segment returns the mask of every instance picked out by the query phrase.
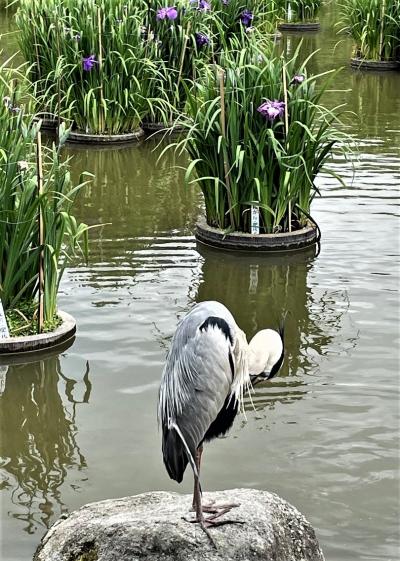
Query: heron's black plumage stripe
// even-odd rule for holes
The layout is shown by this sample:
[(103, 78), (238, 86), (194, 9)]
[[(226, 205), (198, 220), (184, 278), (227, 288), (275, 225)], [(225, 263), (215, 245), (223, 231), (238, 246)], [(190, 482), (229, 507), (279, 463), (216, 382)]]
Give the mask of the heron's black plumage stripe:
[(278, 361), (274, 364), (268, 377), (270, 379), (272, 378), (277, 374), (281, 367), (283, 362), (284, 356), (284, 349), (282, 349), (282, 352), (280, 357)]
[(219, 412), (215, 420), (211, 424), (204, 437), (203, 441), (209, 441), (219, 436), (225, 435), (229, 430), (232, 426), (235, 418), (238, 411), (238, 403), (233, 396), (228, 396), (225, 401), (224, 405)]
[(229, 352), (228, 359), (229, 357), (229, 361), (232, 377), (232, 381), (233, 381), (235, 373), (235, 370), (233, 357), (231, 352)]
[(231, 331), (229, 326), (227, 322), (223, 318), (215, 316), (209, 316), (202, 324), (200, 327), (200, 331), (204, 331), (209, 327), (218, 327), (224, 334), (233, 346), (233, 339)]
[(284, 325), (285, 324), (281, 323), (278, 329), (279, 334), (282, 340), (282, 351), (280, 357), (277, 362), (276, 362), (272, 368), (269, 377), (268, 375), (268, 379), (272, 378), (277, 374), (281, 367), (283, 363), (284, 357)]
[(173, 428), (169, 429), (163, 426), (162, 449), (164, 464), (171, 479), (173, 479), (179, 483), (182, 481), (184, 473), (188, 463), (188, 456), (183, 443), (178, 433)]

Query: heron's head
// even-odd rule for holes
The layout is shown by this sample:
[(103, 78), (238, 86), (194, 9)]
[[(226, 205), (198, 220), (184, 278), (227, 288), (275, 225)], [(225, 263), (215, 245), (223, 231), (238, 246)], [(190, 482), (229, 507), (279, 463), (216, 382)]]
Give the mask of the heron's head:
[(258, 332), (251, 340), (249, 344), (249, 372), (251, 377), (257, 377), (260, 382), (263, 379), (269, 380), (277, 374), (282, 365), (284, 356), (284, 338), (283, 327), (279, 327), (279, 332), (271, 329), (265, 329)]

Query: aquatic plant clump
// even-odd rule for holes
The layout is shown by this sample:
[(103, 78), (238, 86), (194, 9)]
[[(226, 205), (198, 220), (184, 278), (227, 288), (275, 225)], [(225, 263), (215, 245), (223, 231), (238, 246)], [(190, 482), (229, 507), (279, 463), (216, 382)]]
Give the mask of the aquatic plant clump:
[[(31, 79), (41, 86), (43, 108), (52, 112), (58, 117), (69, 118), (80, 131), (93, 134), (120, 134), (134, 131), (151, 108), (156, 104), (160, 111), (165, 105), (162, 100), (152, 98), (151, 83), (160, 76), (160, 68), (157, 62), (157, 42), (143, 27), (146, 11), (146, 4), (129, 0), (123, 5), (115, 0), (100, 0), (95, 4), (90, 0), (64, 0), (60, 2), (53, 0), (21, 0), (16, 19), (19, 30), (20, 47), (27, 61), (32, 64)], [(174, 9), (164, 13), (167, 21), (173, 20)]]
[(288, 23), (309, 23), (318, 21), (318, 17), (322, 2), (321, 0), (275, 0), (275, 3), (280, 19)]
[(273, 34), (276, 30), (278, 13), (274, 2), (260, 2), (256, 0), (212, 0), (211, 5), (212, 11), (214, 15), (213, 28), (213, 32), (215, 36), (215, 50), (218, 51), (228, 45), (234, 36), (238, 41), (244, 33), (252, 33), (255, 29), (259, 30), (261, 34)]
[(315, 184), (316, 176), (322, 171), (337, 176), (324, 167), (334, 145), (340, 141), (339, 150), (347, 151), (346, 135), (340, 131), (337, 111), (329, 110), (319, 103), (328, 82), (325, 75), (309, 76), (305, 65), (301, 64), (297, 53), (287, 63), (284, 58), (272, 58), (253, 43), (247, 49), (226, 53), (221, 58), (220, 65), (208, 68), (194, 90), (189, 93), (188, 102), (187, 138), (175, 144), (176, 151), (186, 149), (192, 160), (187, 169), (186, 181), (198, 183), (204, 195), (207, 224), (228, 231), (251, 232), (251, 208), (259, 210), (260, 233), (285, 232), (303, 227), (309, 219), (311, 203), (318, 190)]
[(146, 38), (154, 43), (154, 50), (152, 54), (152, 60), (157, 69), (157, 73), (151, 78), (149, 86), (149, 97), (158, 98), (164, 101), (164, 105), (153, 105), (149, 109), (144, 121), (167, 124), (176, 119), (183, 110), (186, 102), (186, 86), (195, 81), (200, 67), (210, 61), (213, 50), (212, 46), (213, 40), (211, 28), (212, 17), (210, 4), (202, 0), (198, 1), (179, 0), (173, 5), (161, 5), (164, 0), (149, 0), (147, 9), (143, 22), (143, 31)]
[(348, 32), (355, 42), (354, 53), (355, 57), (368, 60), (379, 61), (394, 61), (400, 59), (400, 2), (396, 0), (341, 0), (340, 5), (342, 30)]
[[(70, 177), (69, 163), (61, 159), (59, 147), (42, 148), (43, 168), (43, 179), (41, 192), (39, 194), (36, 140), (39, 127), (33, 116), (34, 106), (28, 95), (31, 85), (28, 80), (26, 67), (11, 71), (3, 64), (0, 68), (0, 298), (6, 311), (10, 316), (18, 331), (22, 324), (26, 327), (38, 316), (32, 313), (27, 319), (25, 312), (37, 306), (40, 262), (42, 258), (44, 276), (43, 281), (44, 321), (53, 326), (57, 310), (57, 294), (64, 269), (78, 251), (87, 256), (88, 238), (88, 227), (76, 220), (72, 213), (75, 198), (86, 181), (83, 175), (78, 185), (73, 184)], [(40, 243), (40, 221), (43, 226), (43, 244)], [(20, 326), (16, 320), (17, 316), (25, 320)]]

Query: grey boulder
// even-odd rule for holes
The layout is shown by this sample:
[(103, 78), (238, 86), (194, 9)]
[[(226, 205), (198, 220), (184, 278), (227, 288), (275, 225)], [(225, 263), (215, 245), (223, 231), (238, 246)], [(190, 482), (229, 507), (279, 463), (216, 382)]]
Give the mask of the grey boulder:
[(34, 561), (211, 561), (324, 561), (323, 555), (312, 527), (300, 512), (284, 500), (272, 493), (250, 489), (233, 490), (203, 494), (203, 503), (241, 503), (234, 509), (224, 517), (244, 523), (226, 525), (210, 529), (216, 547), (213, 547), (206, 535), (198, 525), (187, 522), (183, 517), (192, 518), (191, 505), (191, 496), (164, 492), (153, 492), (112, 500), (106, 500), (86, 505), (55, 523), (44, 536), (34, 556)]

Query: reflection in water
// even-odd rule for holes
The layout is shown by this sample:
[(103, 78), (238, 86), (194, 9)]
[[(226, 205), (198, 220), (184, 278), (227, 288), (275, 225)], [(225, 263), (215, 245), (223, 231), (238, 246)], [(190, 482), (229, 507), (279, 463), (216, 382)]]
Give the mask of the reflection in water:
[[(319, 48), (318, 44), (319, 32), (295, 33), (291, 32), (283, 34), (282, 40), (278, 46), (278, 49), (284, 53), (287, 59), (291, 59), (295, 54), (296, 51), (299, 47), (299, 57), (297, 60), (302, 64), (307, 59), (308, 59), (311, 53), (315, 53)], [(328, 69), (320, 69), (317, 56), (313, 56), (311, 60), (311, 66), (307, 65), (308, 72), (315, 74)]]
[(192, 226), (200, 212), (201, 202), (199, 191), (193, 188), (184, 188), (184, 173), (178, 166), (185, 166), (185, 156), (175, 158), (171, 151), (169, 156), (158, 160), (163, 147), (150, 139), (141, 144), (113, 149), (97, 150), (67, 146), (67, 155), (73, 155), (74, 169), (79, 170), (84, 169), (95, 174), (95, 178), (79, 198), (76, 210), (78, 218), (90, 224), (107, 224), (102, 228), (91, 230), (90, 267), (85, 273), (85, 283), (97, 289), (106, 289), (100, 304), (117, 303), (114, 297), (115, 293), (122, 294), (121, 289), (129, 292), (134, 284), (137, 273), (151, 273), (170, 267), (192, 266), (194, 252), (188, 248), (188, 238), (191, 234)]
[[(5, 8), (2, 4), (2, 0), (0, 0), (0, 63), (6, 61), (18, 51), (17, 31), (15, 31), (14, 20), (15, 4), (8, 9)], [(19, 53), (13, 60), (13, 65), (16, 66), (24, 62), (21, 55)], [(8, 3), (12, 4), (12, 0)]]
[[(400, 79), (395, 80), (390, 74), (384, 73), (372, 73), (366, 75), (360, 71), (357, 70), (352, 73), (352, 86), (349, 95), (349, 104), (358, 117), (362, 132), (366, 131), (368, 136), (386, 143), (390, 137), (391, 144), (394, 139), (387, 132), (394, 132), (394, 122), (389, 118), (384, 122), (382, 116), (377, 110), (387, 103), (390, 107), (395, 107), (399, 95)], [(365, 134), (360, 134), (361, 138), (365, 140)], [(396, 135), (400, 138), (399, 130)], [(390, 131), (385, 131), (387, 127)], [(389, 137), (385, 139), (385, 134)]]
[(16, 508), (10, 515), (26, 523), (25, 530), (29, 533), (34, 533), (38, 524), (48, 527), (56, 514), (64, 510), (60, 489), (71, 467), (81, 470), (86, 467), (85, 457), (81, 452), (76, 440), (77, 429), (75, 422), (77, 403), (88, 403), (91, 390), (88, 364), (81, 382), (62, 373), (58, 356), (30, 364), (3, 366), (3, 391), (0, 397), (0, 456), (3, 479), (2, 488), (10, 490), (12, 503)]
[[(291, 402), (302, 397), (307, 391), (306, 376), (314, 374), (319, 366), (321, 357), (333, 352), (343, 352), (355, 345), (355, 340), (340, 341), (341, 322), (349, 307), (347, 290), (330, 291), (326, 290), (320, 292), (317, 287), (311, 288), (308, 278), (309, 272), (312, 268), (316, 250), (315, 247), (291, 254), (275, 254), (265, 255), (222, 252), (199, 244), (198, 249), (204, 259), (202, 280), (195, 297), (196, 302), (213, 299), (220, 301), (231, 311), (239, 325), (245, 332), (249, 340), (258, 330), (269, 327), (275, 329), (287, 312), (285, 324), (285, 361), (279, 376), (273, 383), (258, 385), (252, 400), (257, 409), (274, 406), (276, 402)], [(246, 406), (252, 407), (250, 398)]]
[(102, 147), (98, 149), (69, 146), (65, 149), (68, 155), (73, 155), (74, 170), (87, 170), (96, 176), (84, 192), (77, 205), (79, 216), (91, 223), (112, 223), (104, 229), (104, 235), (108, 238), (116, 235), (145, 236), (160, 232), (190, 229), (197, 214), (199, 194), (194, 188), (180, 189), (184, 179), (184, 172), (178, 167), (188, 165), (185, 156), (175, 156), (172, 150), (168, 156), (158, 158), (167, 144), (149, 139), (143, 142), (125, 147), (106, 148)]

